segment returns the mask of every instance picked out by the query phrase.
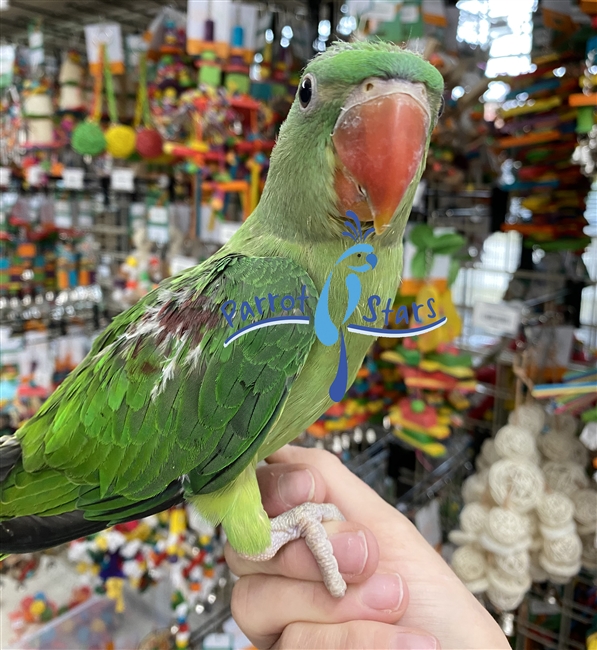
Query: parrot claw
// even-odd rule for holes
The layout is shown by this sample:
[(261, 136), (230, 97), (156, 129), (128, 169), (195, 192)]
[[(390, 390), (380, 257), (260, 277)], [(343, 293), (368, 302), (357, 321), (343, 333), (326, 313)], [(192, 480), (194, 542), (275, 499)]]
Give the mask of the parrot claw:
[(330, 594), (337, 598), (344, 596), (346, 589), (346, 584), (339, 571), (337, 561), (333, 554), (333, 550), (322, 522), (329, 521), (344, 521), (344, 517), (334, 504), (317, 504), (308, 502), (294, 508), (271, 520), (271, 544), (262, 554), (242, 557), (255, 561), (265, 561), (273, 558), (280, 549), (288, 543), (303, 537), (307, 545), (311, 551), (321, 571), (324, 583)]

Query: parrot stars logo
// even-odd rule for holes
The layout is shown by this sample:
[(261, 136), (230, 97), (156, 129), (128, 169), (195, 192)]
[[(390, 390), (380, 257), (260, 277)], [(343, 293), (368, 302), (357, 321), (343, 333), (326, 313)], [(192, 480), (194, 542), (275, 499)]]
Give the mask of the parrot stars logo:
[[(426, 305), (412, 304), (413, 320), (421, 326), (410, 327), (408, 310), (403, 306), (393, 312), (393, 299), (388, 299), (385, 308), (380, 311), (384, 314), (384, 327), (348, 323), (362, 301), (362, 286), (360, 276), (375, 269), (379, 263), (372, 244), (365, 242), (375, 231), (371, 228), (363, 232), (359, 218), (353, 211), (347, 211), (347, 217), (351, 220), (345, 222), (347, 230), (342, 234), (355, 242), (338, 257), (327, 277), (317, 302), (313, 320), (305, 314), (305, 303), (309, 298), (305, 284), (299, 296), (269, 294), (265, 297), (255, 297), (255, 310), (247, 300), (241, 304), (239, 314), (242, 321), (264, 315), (263, 304), (275, 315), (278, 303), (280, 311), (288, 312), (294, 309), (294, 314), (274, 316), (255, 321), (239, 328), (224, 341), (224, 348), (249, 332), (260, 328), (281, 325), (313, 325), (316, 337), (322, 345), (329, 347), (339, 344), (339, 355), (337, 371), (329, 390), (329, 396), (335, 403), (342, 400), (348, 388), (348, 360), (344, 329), (349, 333), (376, 337), (403, 338), (421, 335), (444, 325), (447, 321), (446, 316), (423, 325), (421, 310), (428, 308), (427, 318), (436, 318), (432, 297), (428, 300)], [(335, 323), (330, 313), (330, 288), (336, 274), (340, 276), (340, 269), (345, 265), (349, 272), (343, 276), (347, 294), (346, 308), (341, 323)], [(376, 323), (378, 319), (377, 310), (383, 300), (375, 294), (367, 298), (367, 315), (363, 316), (363, 322)], [(229, 326), (235, 328), (233, 318), (238, 314), (235, 300), (227, 300), (220, 308)], [(393, 314), (395, 324), (405, 321), (406, 329), (389, 328), (390, 318)]]
[(329, 393), (332, 400), (338, 402), (343, 398), (347, 390), (348, 374), (348, 362), (344, 334), (340, 328), (333, 323), (329, 310), (329, 295), (331, 283), (336, 269), (342, 262), (354, 257), (357, 262), (364, 258), (364, 264), (347, 264), (351, 272), (345, 277), (345, 284), (348, 294), (347, 306), (341, 325), (345, 324), (355, 311), (360, 301), (361, 295), (361, 282), (358, 274), (365, 273), (374, 269), (377, 265), (378, 259), (371, 244), (365, 243), (366, 239), (374, 232), (374, 228), (369, 229), (363, 234), (358, 216), (350, 210), (347, 215), (354, 223), (346, 221), (347, 230), (342, 234), (352, 239), (356, 243), (346, 250), (336, 261), (326, 280), (317, 305), (314, 318), (314, 324), (316, 336), (323, 345), (332, 346), (340, 340), (340, 352), (336, 376), (330, 387)]

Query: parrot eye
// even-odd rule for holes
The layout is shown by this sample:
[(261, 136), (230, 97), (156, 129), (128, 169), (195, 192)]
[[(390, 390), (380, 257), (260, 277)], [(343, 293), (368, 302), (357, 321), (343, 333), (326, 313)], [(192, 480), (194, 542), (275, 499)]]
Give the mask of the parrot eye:
[(314, 82), (312, 75), (306, 75), (301, 82), (298, 92), (299, 99), (300, 105), (303, 109), (307, 108), (312, 98)]
[(440, 96), (440, 105), (438, 111), (438, 119), (442, 116), (444, 111), (445, 105), (445, 101), (443, 96)]

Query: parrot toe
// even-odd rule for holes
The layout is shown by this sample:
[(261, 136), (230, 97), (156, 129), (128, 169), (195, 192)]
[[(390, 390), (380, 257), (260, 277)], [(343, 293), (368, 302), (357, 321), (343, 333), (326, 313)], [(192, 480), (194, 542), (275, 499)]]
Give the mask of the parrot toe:
[(324, 584), (332, 596), (338, 598), (344, 596), (346, 589), (346, 584), (339, 571), (337, 561), (333, 554), (333, 550), (322, 522), (331, 521), (344, 521), (344, 518), (336, 506), (332, 504), (326, 504), (304, 503), (271, 520), (271, 544), (262, 554), (250, 556), (242, 555), (247, 559), (255, 561), (265, 561), (273, 558), (280, 549), (288, 543), (302, 537), (311, 551), (321, 571)]

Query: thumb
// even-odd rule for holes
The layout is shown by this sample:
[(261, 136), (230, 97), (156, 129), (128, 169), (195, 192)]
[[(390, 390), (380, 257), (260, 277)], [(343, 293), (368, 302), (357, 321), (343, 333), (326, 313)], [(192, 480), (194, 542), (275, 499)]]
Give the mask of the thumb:
[(358, 521), (368, 526), (379, 522), (381, 518), (398, 519), (405, 528), (412, 528), (413, 532), (418, 534), (415, 528), (408, 519), (399, 514), (391, 505), (387, 503), (372, 489), (343, 465), (337, 457), (329, 452), (323, 450), (287, 445), (267, 458), (267, 463), (299, 464), (312, 466), (317, 471), (312, 473), (315, 477), (317, 494), (321, 494), (322, 488), (319, 482), (323, 480), (325, 493), (323, 502), (334, 503), (347, 519)]

